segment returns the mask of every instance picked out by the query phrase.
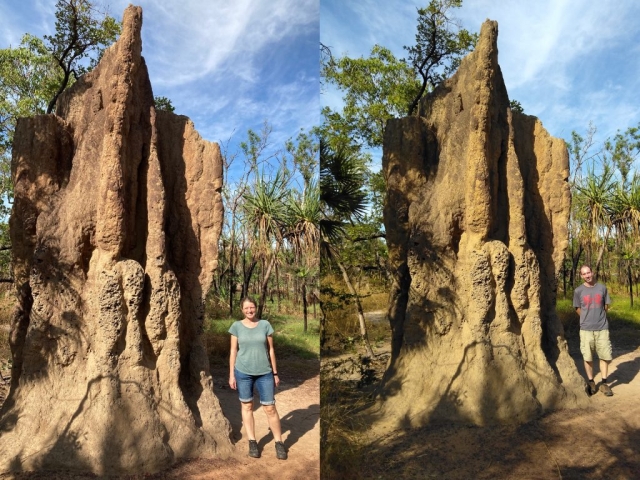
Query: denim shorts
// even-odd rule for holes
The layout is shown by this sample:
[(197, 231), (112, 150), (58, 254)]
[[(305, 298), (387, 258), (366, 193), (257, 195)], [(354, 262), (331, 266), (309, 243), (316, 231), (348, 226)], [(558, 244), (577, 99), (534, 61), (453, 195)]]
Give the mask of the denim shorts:
[(244, 403), (252, 402), (253, 398), (254, 384), (258, 391), (261, 405), (275, 405), (275, 386), (274, 377), (272, 372), (262, 375), (249, 375), (241, 372), (234, 368), (236, 383), (240, 401)]

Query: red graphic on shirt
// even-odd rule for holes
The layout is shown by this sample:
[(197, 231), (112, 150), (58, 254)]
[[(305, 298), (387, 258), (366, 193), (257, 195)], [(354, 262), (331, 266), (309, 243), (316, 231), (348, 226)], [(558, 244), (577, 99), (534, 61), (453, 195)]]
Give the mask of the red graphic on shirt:
[(584, 306), (588, 309), (602, 305), (602, 297), (600, 294), (596, 294), (592, 296), (590, 295), (586, 295), (582, 298)]

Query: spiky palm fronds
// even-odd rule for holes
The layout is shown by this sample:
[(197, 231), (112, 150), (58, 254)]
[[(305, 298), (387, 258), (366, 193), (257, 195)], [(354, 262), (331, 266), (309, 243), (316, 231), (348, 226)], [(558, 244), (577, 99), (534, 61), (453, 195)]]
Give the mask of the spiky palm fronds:
[(360, 220), (366, 212), (366, 193), (363, 188), (366, 173), (364, 164), (360, 158), (344, 149), (333, 151), (322, 138), (320, 144), (320, 201), (323, 211), (323, 217), (320, 221), (320, 230), (322, 238), (329, 242), (339, 242), (344, 233), (344, 225), (351, 220)]

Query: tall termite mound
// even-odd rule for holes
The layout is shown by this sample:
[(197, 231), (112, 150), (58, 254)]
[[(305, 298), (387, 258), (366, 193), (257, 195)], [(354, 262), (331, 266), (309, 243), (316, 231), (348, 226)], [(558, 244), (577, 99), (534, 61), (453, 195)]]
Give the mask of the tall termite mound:
[(556, 274), (567, 246), (567, 227), (570, 205), (568, 153), (564, 141), (550, 136), (537, 118), (512, 111), (498, 62), (497, 22), (484, 22), (476, 49), (464, 59), (455, 75), (421, 101), (419, 115), (390, 121), (385, 131), (383, 166), (388, 188), (384, 216), (391, 268), (394, 275), (389, 314), (392, 328), (392, 356), (381, 391), (383, 417), (395, 425), (416, 426), (435, 421), (460, 421), (479, 425), (525, 421), (549, 409), (578, 405), (585, 401), (584, 384), (570, 358), (561, 323), (555, 314)]
[(11, 392), (2, 409), (0, 424), (0, 470), (69, 469), (107, 473), (155, 471), (189, 455), (224, 455), (230, 451), (229, 426), (213, 390), (207, 355), (201, 340), (204, 312), (203, 300), (217, 266), (217, 244), (222, 224), (222, 165), (218, 145), (202, 140), (189, 118), (155, 110), (152, 90), (141, 50), (142, 9), (131, 6), (125, 10), (121, 38), (107, 50), (96, 69), (81, 78), (59, 98), (56, 114), (18, 120), (11, 164), (16, 194), (10, 226), (13, 249), (13, 266), (19, 303), (10, 334), (13, 362)]

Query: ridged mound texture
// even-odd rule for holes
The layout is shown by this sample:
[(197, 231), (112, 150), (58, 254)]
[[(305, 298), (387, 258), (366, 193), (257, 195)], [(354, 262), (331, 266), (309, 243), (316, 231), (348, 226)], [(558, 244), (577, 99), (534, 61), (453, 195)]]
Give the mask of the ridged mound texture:
[(452, 421), (479, 425), (528, 421), (546, 410), (580, 405), (587, 401), (583, 382), (568, 352), (561, 323), (555, 314), (556, 278), (568, 241), (567, 232), (570, 204), (568, 153), (564, 141), (550, 136), (537, 118), (512, 111), (498, 62), (497, 22), (484, 22), (476, 49), (463, 60), (456, 74), (420, 102), (419, 115), (389, 121), (385, 132), (383, 164), (388, 191), (384, 213), (390, 265), (394, 277), (389, 313), (392, 329), (392, 357), (381, 388), (380, 421), (390, 427), (419, 426), (438, 421)]
[(0, 471), (72, 469), (103, 474), (154, 472), (182, 458), (193, 456), (226, 456), (231, 450), (229, 424), (214, 393), (207, 356), (201, 340), (205, 297), (217, 265), (217, 244), (222, 225), (222, 163), (218, 145), (202, 140), (189, 118), (155, 110), (152, 90), (141, 50), (142, 9), (131, 6), (125, 10), (121, 38), (107, 50), (96, 69), (81, 78), (58, 99), (57, 113), (18, 120), (11, 164), (16, 196), (10, 223), (15, 278), (19, 305), (13, 320), (10, 342), (13, 356), (12, 385), (0, 417)]

